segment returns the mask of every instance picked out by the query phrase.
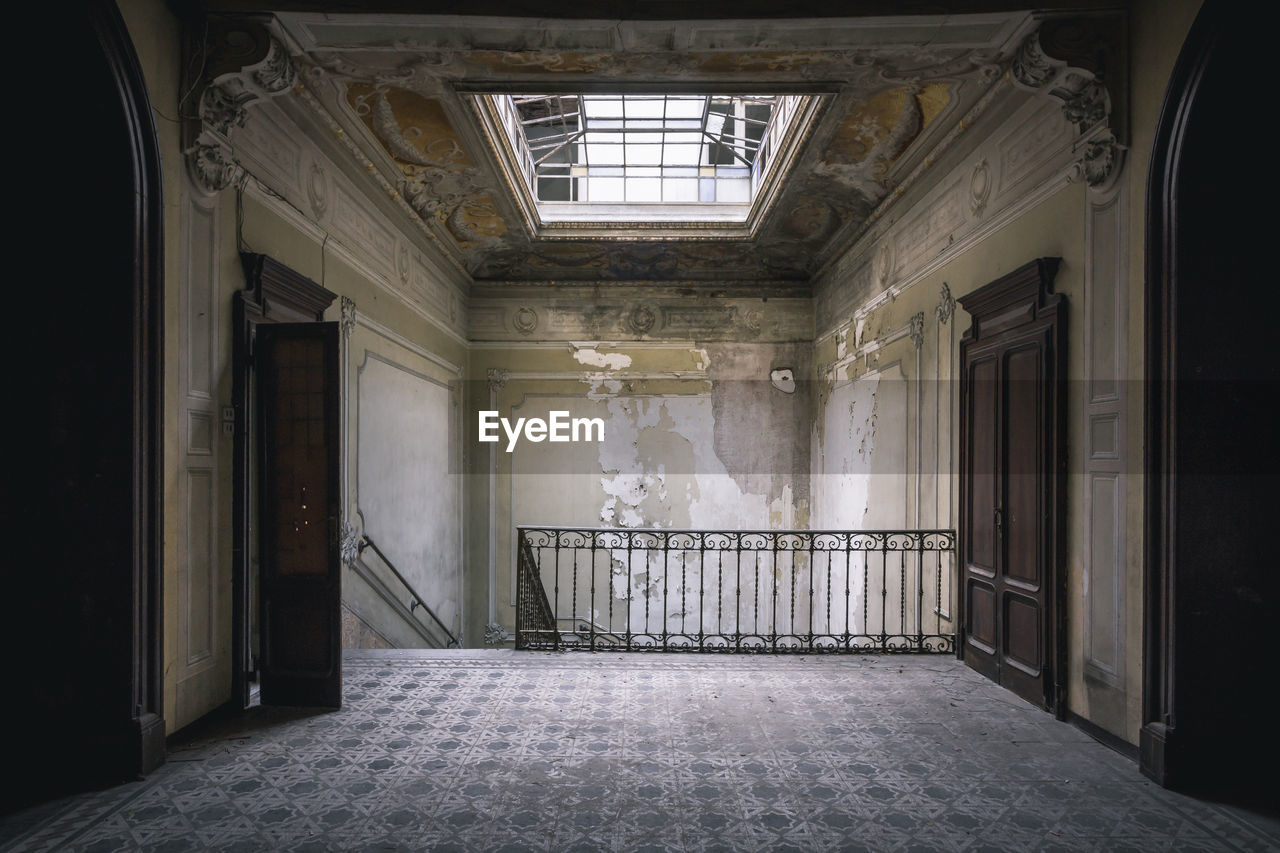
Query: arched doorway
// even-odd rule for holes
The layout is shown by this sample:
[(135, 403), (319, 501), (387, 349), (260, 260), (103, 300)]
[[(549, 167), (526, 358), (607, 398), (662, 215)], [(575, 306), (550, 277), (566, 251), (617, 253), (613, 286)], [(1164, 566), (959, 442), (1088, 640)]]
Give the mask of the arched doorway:
[(1276, 748), (1261, 698), (1274, 678), (1273, 625), (1277, 601), (1274, 539), (1277, 450), (1272, 412), (1280, 380), (1272, 339), (1280, 302), (1267, 262), (1258, 206), (1270, 204), (1247, 174), (1270, 167), (1260, 135), (1244, 130), (1251, 51), (1243, 15), (1206, 2), (1184, 46), (1166, 96), (1153, 149), (1147, 199), (1146, 494), (1144, 697), (1141, 760), (1143, 772), (1165, 785), (1252, 799), (1271, 786)]
[(57, 793), (139, 776), (163, 761), (161, 606), (161, 444), (163, 297), (161, 175), (155, 124), (138, 60), (115, 2), (102, 0), (81, 5), (59, 19), (59, 39), (66, 39), (66, 59), (46, 88), (60, 95), (41, 100), (33, 126), (41, 129), (40, 186), (22, 191), (17, 177), (12, 200), (46, 245), (18, 245), (19, 253), (40, 259), (28, 286), (34, 305), (21, 319), (17, 434), (10, 451), (17, 457), (13, 496), (20, 499), (10, 625), (17, 628), (16, 669), (9, 672), (27, 723), (15, 736), (12, 769), (24, 790), (5, 805), (16, 806)]

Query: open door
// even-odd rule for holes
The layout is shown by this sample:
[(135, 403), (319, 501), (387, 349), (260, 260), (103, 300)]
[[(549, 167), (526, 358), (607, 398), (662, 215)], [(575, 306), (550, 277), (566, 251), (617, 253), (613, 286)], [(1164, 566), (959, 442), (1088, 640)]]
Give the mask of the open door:
[(1065, 330), (1061, 295), (1050, 293), (1057, 259), (1040, 259), (958, 300), (974, 319), (961, 344), (961, 631), (958, 652), (971, 667), (1035, 704), (1061, 715), (1065, 712), (1062, 683), (1065, 671), (1061, 610), (1063, 573), (1060, 565), (1064, 479), (1063, 378)]
[(260, 395), (260, 612), (262, 636), (261, 702), (276, 705), (339, 707), (341, 702), (339, 410), (339, 327), (337, 323), (289, 323), (258, 326), (255, 357)]

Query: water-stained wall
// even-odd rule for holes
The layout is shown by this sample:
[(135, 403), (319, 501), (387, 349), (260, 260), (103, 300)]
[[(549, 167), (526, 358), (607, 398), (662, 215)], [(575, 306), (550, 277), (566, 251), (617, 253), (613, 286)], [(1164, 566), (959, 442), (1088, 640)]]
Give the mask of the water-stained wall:
[[(551, 344), (477, 351), (472, 362), (486, 365), (490, 380), (474, 402), (477, 409), (493, 410), (513, 423), (520, 418), (550, 419), (552, 411), (565, 412), (568, 419), (601, 419), (604, 440), (556, 443), (519, 439), (508, 453), (505, 433), (497, 443), (478, 442), (474, 414), (468, 444), (488, 462), (492, 494), (489, 535), (493, 544), (494, 595), (485, 618), (514, 627), (514, 530), (519, 524), (633, 528), (774, 529), (807, 527), (809, 514), (807, 426), (810, 408), (808, 381), (775, 387), (770, 372), (786, 368), (803, 377), (810, 371), (808, 345), (786, 342), (748, 344), (644, 341), (640, 342)], [(643, 582), (661, 583), (655, 573)]]

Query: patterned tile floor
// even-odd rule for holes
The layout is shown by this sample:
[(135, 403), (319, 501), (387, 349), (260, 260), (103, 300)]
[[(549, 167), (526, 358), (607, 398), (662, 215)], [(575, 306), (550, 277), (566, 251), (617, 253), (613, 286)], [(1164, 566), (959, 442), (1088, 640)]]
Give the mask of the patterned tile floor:
[(345, 658), (345, 708), (326, 713), (257, 709), (241, 720), (218, 724), (172, 752), (168, 763), (147, 780), (9, 816), (0, 822), (0, 850), (326, 851), (333, 850), (657, 851), (842, 850), (1274, 850), (1280, 848), (1280, 823), (1164, 791), (1142, 778), (1132, 762), (998, 688), (949, 657), (796, 658), (488, 652), (436, 653), (358, 651)]

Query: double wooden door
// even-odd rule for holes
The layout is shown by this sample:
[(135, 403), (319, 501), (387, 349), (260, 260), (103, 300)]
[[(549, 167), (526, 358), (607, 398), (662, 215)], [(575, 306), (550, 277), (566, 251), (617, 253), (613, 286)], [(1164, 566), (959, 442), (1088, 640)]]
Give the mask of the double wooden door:
[(1060, 714), (1064, 711), (1061, 680), (1065, 670), (1061, 637), (1062, 571), (1059, 565), (1064, 451), (1063, 415), (1064, 320), (1061, 295), (1050, 292), (1057, 259), (1040, 259), (958, 300), (974, 319), (961, 344), (961, 632), (958, 651), (968, 665), (1031, 702)]

